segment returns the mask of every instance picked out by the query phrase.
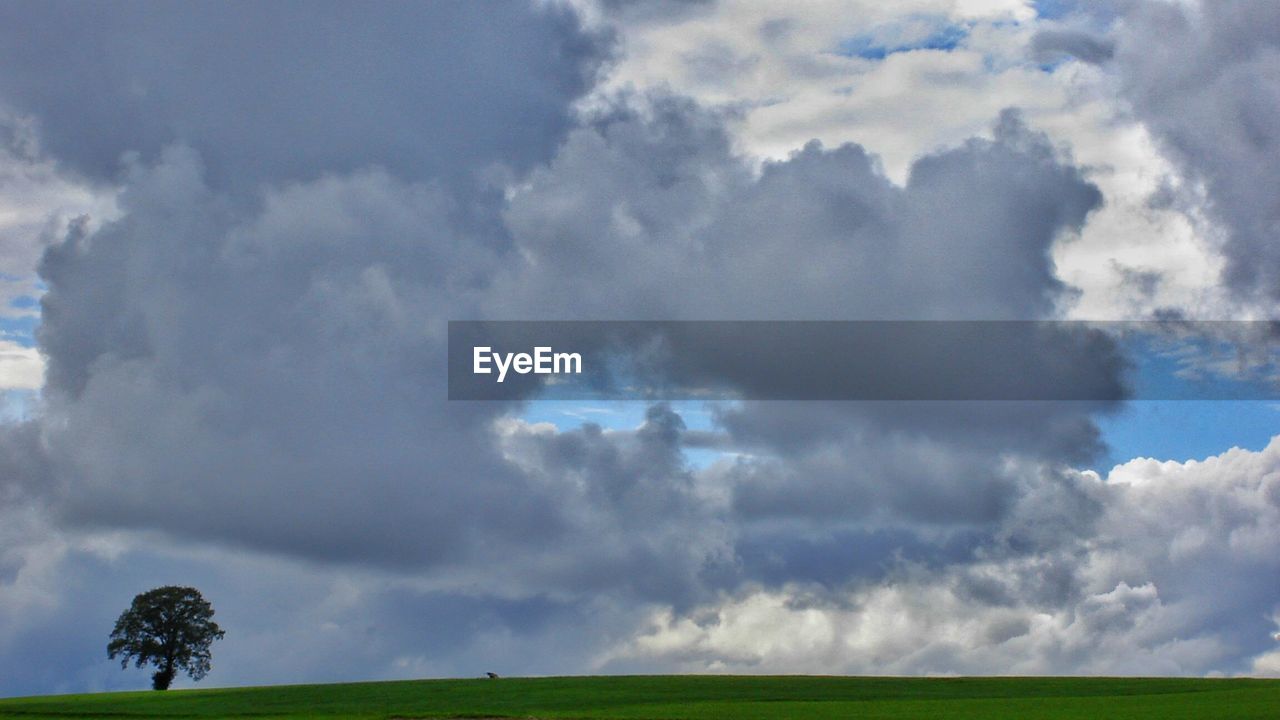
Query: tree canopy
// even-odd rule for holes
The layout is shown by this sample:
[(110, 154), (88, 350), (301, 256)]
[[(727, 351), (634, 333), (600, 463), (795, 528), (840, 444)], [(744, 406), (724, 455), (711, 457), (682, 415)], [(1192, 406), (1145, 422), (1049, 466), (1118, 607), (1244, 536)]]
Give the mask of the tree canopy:
[(211, 668), (211, 643), (226, 634), (212, 619), (215, 610), (196, 588), (177, 586), (163, 586), (137, 595), (116, 622), (107, 649), (109, 659), (122, 658), (121, 667), (126, 668), (132, 659), (139, 668), (149, 664), (158, 669), (152, 676), (154, 690), (166, 690), (179, 670), (185, 670), (194, 681), (202, 679)]

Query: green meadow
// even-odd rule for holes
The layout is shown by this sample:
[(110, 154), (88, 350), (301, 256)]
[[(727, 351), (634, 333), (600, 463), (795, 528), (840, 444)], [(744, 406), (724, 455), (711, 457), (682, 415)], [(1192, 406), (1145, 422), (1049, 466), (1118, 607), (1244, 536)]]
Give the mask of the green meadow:
[(578, 677), (435, 680), (90, 694), (0, 699), (0, 718), (539, 718), (778, 720), (786, 718), (851, 718), (895, 720), (953, 718), (983, 720), (1042, 718), (1051, 719), (1273, 720), (1280, 716), (1280, 680), (1135, 678), (891, 678), (785, 676), (600, 676)]

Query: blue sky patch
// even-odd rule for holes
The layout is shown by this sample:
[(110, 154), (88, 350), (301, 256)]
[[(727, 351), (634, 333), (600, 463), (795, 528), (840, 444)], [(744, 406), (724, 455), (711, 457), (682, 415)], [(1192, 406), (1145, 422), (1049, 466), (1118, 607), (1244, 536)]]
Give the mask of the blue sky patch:
[[(1091, 468), (1105, 475), (1113, 466), (1141, 457), (1180, 461), (1208, 458), (1236, 447), (1259, 451), (1280, 433), (1280, 403), (1274, 389), (1253, 380), (1187, 372), (1188, 355), (1138, 340), (1129, 346), (1133, 369), (1128, 376), (1136, 398), (1152, 398), (1127, 401), (1116, 413), (1094, 417), (1108, 451), (1094, 462)], [(527, 404), (522, 419), (531, 422), (548, 422), (565, 432), (592, 422), (606, 429), (633, 430), (643, 424), (648, 400), (600, 400), (596, 401), (536, 400)], [(668, 404), (683, 418), (688, 430), (715, 431), (710, 404), (699, 401), (676, 401)], [(686, 449), (686, 459), (694, 469), (707, 466), (723, 454), (717, 449)]]
[(1032, 5), (1036, 11), (1039, 18), (1051, 20), (1062, 18), (1071, 14), (1078, 9), (1078, 4), (1077, 0), (1035, 0)]
[(856, 36), (841, 42), (837, 52), (842, 55), (872, 60), (882, 60), (893, 54), (918, 50), (936, 50), (949, 51), (955, 49), (968, 37), (969, 30), (966, 26), (948, 24), (934, 29), (922, 36), (911, 32), (911, 25), (893, 26), (877, 32)]
[(15, 298), (11, 301), (10, 306), (16, 309), (26, 310), (38, 308), (39, 304), (39, 299), (29, 295), (23, 295)]
[(1200, 460), (1220, 454), (1234, 447), (1257, 451), (1263, 449), (1280, 430), (1280, 403), (1264, 400), (1141, 400), (1129, 402), (1118, 414), (1097, 419), (1097, 423), (1110, 450), (1094, 469), (1104, 474), (1113, 466), (1140, 457), (1179, 461)]
[(26, 315), (28, 316), (10, 317), (0, 316), (0, 338), (17, 343), (25, 347), (35, 347), (35, 332), (40, 323), (39, 316)]
[[(1094, 418), (1109, 452), (1097, 459), (1090, 468), (1104, 475), (1114, 466), (1142, 457), (1183, 462), (1215, 456), (1235, 447), (1256, 451), (1263, 449), (1280, 431), (1280, 403), (1272, 400), (1138, 400), (1127, 402), (1119, 412)], [(523, 416), (524, 421), (552, 423), (561, 431), (574, 430), (587, 423), (595, 423), (606, 429), (633, 430), (643, 424), (647, 401), (614, 401), (597, 402), (537, 401), (529, 403)], [(674, 402), (670, 405), (685, 421), (687, 429), (708, 431), (716, 429), (707, 405), (701, 402)], [(721, 456), (719, 451), (707, 449), (685, 449), (686, 459), (693, 468), (705, 467)]]

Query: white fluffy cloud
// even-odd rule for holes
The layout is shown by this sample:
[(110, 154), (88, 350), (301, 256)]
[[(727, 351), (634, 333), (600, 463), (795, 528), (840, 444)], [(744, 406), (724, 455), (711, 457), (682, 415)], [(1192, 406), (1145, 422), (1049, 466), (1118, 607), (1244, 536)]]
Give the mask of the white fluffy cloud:
[(0, 340), (0, 389), (11, 389), (34, 390), (42, 388), (44, 380), (44, 362), (36, 349), (9, 340)]
[[(1205, 215), (1203, 204), (1153, 202), (1153, 198), (1194, 191), (1195, 178), (1185, 178), (1166, 153), (1167, 144), (1153, 138), (1141, 115), (1135, 119), (1114, 68), (1088, 64), (1107, 59), (1096, 53), (1081, 59), (1062, 54), (1042, 59), (1038, 33), (1072, 34), (1110, 49), (1098, 22), (1087, 18), (1043, 20), (1028, 2), (957, 3), (928, 1), (907, 3), (818, 3), (793, 6), (744, 2), (704, 4), (635, 19), (626, 9), (619, 14), (618, 29), (625, 52), (604, 89), (668, 87), (734, 113), (733, 141), (741, 151), (760, 158), (783, 158), (814, 138), (832, 146), (853, 140), (877, 155), (891, 178), (904, 183), (911, 164), (920, 155), (989, 132), (989, 118), (1005, 107), (1020, 107), (1029, 124), (1067, 147), (1108, 199), (1075, 239), (1057, 244), (1053, 253), (1060, 277), (1081, 292), (1061, 307), (1064, 314), (1083, 319), (1141, 318), (1158, 309), (1177, 309), (1194, 318), (1238, 317), (1248, 311), (1217, 283), (1227, 261), (1221, 254), (1221, 232)], [(840, 52), (851, 39), (902, 49), (878, 60)], [(1133, 45), (1132, 58), (1150, 58), (1142, 46), (1161, 43), (1145, 28), (1125, 34)], [(926, 40), (946, 29), (952, 30), (955, 49), (931, 49)]]
[[(745, 590), (682, 613), (655, 609), (649, 630), (599, 656), (600, 667), (675, 666), (688, 671), (776, 672), (791, 671), (869, 674), (972, 673), (1056, 674), (1063, 673), (1200, 675), (1213, 671), (1277, 674), (1276, 635), (1280, 596), (1258, 579), (1275, 577), (1280, 568), (1274, 549), (1280, 541), (1280, 442), (1279, 438), (1259, 453), (1237, 449), (1203, 460), (1183, 463), (1136, 459), (1113, 469), (1104, 479), (1088, 472), (1075, 477), (1103, 507), (1094, 530), (1043, 555), (1003, 557), (996, 553), (937, 572), (905, 562), (883, 581), (856, 583), (836, 591), (800, 584)], [(1064, 595), (1038, 592), (1065, 576), (1077, 587)], [(1020, 522), (1016, 511), (1005, 523)]]

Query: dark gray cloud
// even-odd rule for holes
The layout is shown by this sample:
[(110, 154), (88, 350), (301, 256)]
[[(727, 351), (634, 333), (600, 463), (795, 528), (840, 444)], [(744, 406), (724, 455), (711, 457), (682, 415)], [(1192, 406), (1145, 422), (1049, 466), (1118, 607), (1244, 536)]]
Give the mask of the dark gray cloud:
[(988, 534), (974, 531), (963, 531), (926, 538), (905, 527), (872, 528), (855, 524), (842, 528), (816, 530), (809, 522), (781, 524), (745, 534), (734, 547), (744, 575), (766, 586), (777, 587), (792, 583), (812, 584), (831, 589), (832, 598), (853, 578), (865, 583), (881, 581), (898, 571), (903, 563), (913, 563), (940, 568), (973, 561), (976, 550), (989, 541)]
[(374, 11), (356, 4), (326, 1), (315, 3), (194, 2), (177, 5), (131, 0), (109, 5), (66, 2), (0, 4), (0, 96), (12, 110), (37, 117), (42, 145), (63, 162), (96, 178), (115, 178), (123, 153), (138, 152), (150, 161), (169, 143), (184, 142), (197, 150), (209, 168), (209, 183), (223, 191), (265, 179), (306, 178), (378, 165), (409, 177), (476, 172), (489, 162), (523, 166), (546, 158), (570, 122), (569, 103), (591, 87), (609, 48), (607, 39), (584, 33), (575, 14), (557, 4), (443, 2), (439, 3), (386, 2)]
[[(1099, 203), (1097, 191), (1011, 113), (997, 121), (995, 137), (921, 159), (905, 188), (894, 187), (856, 145), (829, 150), (814, 145), (756, 176), (730, 149), (720, 118), (681, 100), (661, 97), (631, 103), (572, 132), (552, 163), (534, 170), (505, 206), (499, 243), (491, 223), (475, 220), (493, 202), (439, 182), (410, 182), (375, 169), (271, 187), (247, 205), (208, 184), (200, 152), (182, 144), (128, 168), (120, 218), (91, 233), (79, 227), (46, 255), (40, 271), (48, 284), (40, 342), (49, 359), (44, 432), (58, 513), (74, 526), (139, 528), (310, 559), (412, 569), (460, 586), (477, 581), (505, 593), (608, 594), (684, 605), (749, 578), (732, 558), (735, 524), (782, 513), (821, 520), (992, 527), (1003, 516), (1018, 483), (998, 466), (1011, 451), (1033, 463), (1085, 459), (1098, 444), (1089, 404), (963, 413), (943, 408), (743, 406), (721, 418), (730, 444), (772, 458), (751, 475), (725, 474), (732, 502), (722, 506), (701, 495), (683, 459), (679, 418), (658, 407), (635, 433), (503, 431), (514, 404), (445, 402), (445, 320), (460, 317), (510, 317), (532, 312), (552, 317), (862, 317), (893, 313), (943, 317), (1040, 317), (1066, 292), (1053, 275), (1049, 247)], [(1105, 361), (1090, 371), (1113, 383), (1118, 367)], [(930, 262), (945, 247), (949, 276)], [(780, 411), (794, 420), (770, 426)]]
[(544, 317), (577, 317), (586, 306), (596, 319), (1035, 319), (1050, 316), (1068, 291), (1055, 275), (1049, 249), (1059, 234), (1073, 232), (1102, 200), (1099, 191), (1011, 110), (997, 120), (993, 140), (979, 140), (918, 159), (904, 188), (891, 184), (865, 149), (851, 144), (827, 150), (814, 141), (787, 160), (767, 164), (758, 179), (730, 152), (728, 138), (715, 116), (670, 99), (657, 99), (644, 111), (623, 111), (571, 134), (554, 161), (533, 173), (529, 187), (513, 197), (504, 217), (520, 245), (522, 263), (505, 269), (512, 298), (490, 306), (497, 317), (528, 318), (533, 307)]
[(1111, 59), (1115, 52), (1114, 41), (1082, 30), (1055, 28), (1039, 31), (1033, 36), (1030, 48), (1033, 57), (1042, 62), (1051, 62), (1067, 57), (1072, 57), (1091, 64), (1099, 64)]
[[(526, 263), (503, 271), (510, 280), (495, 286), (516, 294), (509, 302), (497, 294), (492, 315), (524, 318), (533, 306), (554, 317), (570, 317), (588, 306), (596, 318), (1031, 318), (1047, 316), (1069, 291), (1055, 278), (1048, 253), (1056, 237), (1075, 229), (1101, 200), (1098, 191), (1011, 112), (998, 119), (993, 140), (977, 140), (918, 160), (905, 187), (890, 184), (864, 149), (851, 145), (828, 150), (814, 143), (787, 160), (766, 165), (759, 177), (750, 176), (733, 156), (715, 118), (665, 98), (642, 111), (621, 112), (571, 134), (558, 157), (512, 200), (506, 216)], [(1092, 416), (1106, 407), (1084, 403), (746, 403), (718, 411), (725, 444), (749, 455), (707, 472), (710, 484), (728, 489), (728, 511), (745, 547), (759, 547), (756, 530), (776, 539), (776, 521), (796, 522), (826, 537), (858, 522), (916, 533), (927, 527), (994, 528), (1027, 490), (1007, 459), (1018, 456), (1030, 465), (1088, 461), (1101, 447)], [(893, 560), (894, 547), (870, 548), (864, 562), (848, 566), (851, 572)], [(1095, 373), (1115, 381), (1118, 366)]]
[(0, 504), (42, 496), (53, 481), (47, 455), (43, 446), (41, 424), (35, 420), (6, 424), (0, 434)]
[(598, 7), (618, 23), (636, 23), (665, 22), (686, 18), (690, 15), (707, 12), (715, 6), (715, 0), (599, 0)]
[(647, 410), (645, 422), (633, 432), (604, 431), (596, 424), (585, 424), (581, 429), (552, 434), (524, 431), (508, 437), (506, 448), (519, 457), (533, 484), (562, 483), (579, 489), (568, 511), (585, 522), (582, 539), (589, 544), (562, 548), (560, 557), (543, 557), (535, 582), (548, 583), (549, 588), (607, 595), (620, 592), (629, 597), (683, 606), (695, 600), (705, 600), (707, 592), (736, 577), (730, 545), (732, 530), (721, 513), (698, 495), (694, 476), (683, 455), (684, 420), (666, 405), (654, 405)]
[(321, 557), (400, 562), (442, 562), (476, 533), (520, 536), (557, 533), (553, 498), (509, 485), (517, 480), (490, 442), (485, 425), (503, 410), (502, 406), (444, 405), (439, 343), (446, 313), (466, 308), (468, 272), (448, 269), (481, 266), (486, 251), (452, 237), (447, 197), (430, 187), (403, 184), (378, 171), (278, 191), (265, 198), (261, 215), (236, 217), (202, 181), (195, 151), (173, 150), (154, 168), (136, 168), (122, 200), (124, 216), (88, 238), (75, 237), (48, 252), (41, 270), (50, 286), (40, 338), (49, 360), (47, 421), (64, 424), (46, 437), (64, 485), (66, 513), (87, 521), (153, 527)]
[(1006, 516), (1019, 496), (1026, 467), (1008, 467), (1010, 457), (1039, 462), (1060, 463), (1088, 461), (1100, 448), (1096, 427), (1089, 421), (1089, 405), (1073, 403), (912, 403), (749, 403), (722, 413), (720, 418), (737, 445), (763, 454), (765, 459), (742, 459), (725, 469), (735, 488), (735, 508), (746, 517), (796, 517), (825, 518), (838, 523), (857, 521), (880, 523), (908, 522), (938, 525), (994, 524)]
[(1137, 115), (1194, 183), (1202, 183), (1209, 199), (1209, 211), (1227, 230), (1223, 250), (1228, 261), (1223, 283), (1243, 298), (1272, 302), (1280, 296), (1280, 256), (1274, 251), (1280, 227), (1280, 199), (1270, 189), (1280, 184), (1280, 126), (1273, 120), (1280, 111), (1280, 30), (1280, 7), (1273, 3), (1229, 0), (1199, 3), (1194, 9), (1175, 3), (1141, 3), (1132, 5), (1118, 34), (1116, 61), (1127, 95)]

